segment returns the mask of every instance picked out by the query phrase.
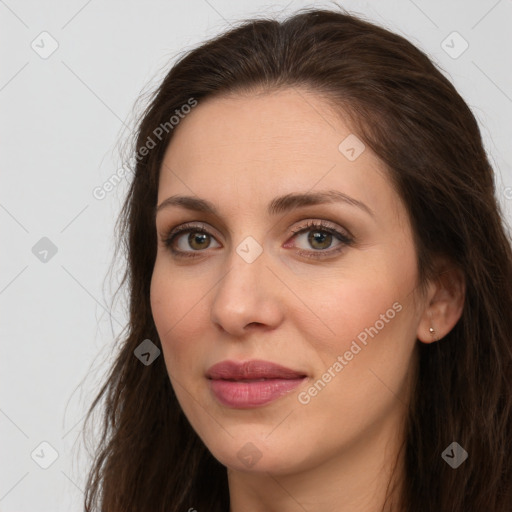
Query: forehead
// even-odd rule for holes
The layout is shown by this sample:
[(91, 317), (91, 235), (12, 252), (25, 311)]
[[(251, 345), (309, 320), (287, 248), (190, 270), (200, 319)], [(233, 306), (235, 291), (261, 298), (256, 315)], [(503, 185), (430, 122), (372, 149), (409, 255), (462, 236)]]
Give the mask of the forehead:
[(159, 182), (158, 203), (173, 193), (193, 194), (221, 203), (237, 203), (239, 207), (254, 205), (254, 201), (298, 191), (303, 192), (330, 189), (336, 189), (379, 208), (396, 206), (397, 196), (391, 186), (383, 163), (358, 139), (342, 116), (336, 112), (326, 100), (306, 90), (287, 89), (270, 93), (235, 95), (208, 99), (199, 103), (177, 126), (163, 160)]
[(287, 89), (270, 93), (235, 95), (211, 98), (199, 102), (198, 106), (182, 120), (176, 129), (166, 154), (173, 163), (191, 164), (198, 169), (210, 164), (215, 165), (228, 159), (230, 163), (239, 163), (256, 161), (267, 165), (276, 162), (300, 160), (306, 157), (308, 160), (317, 159), (320, 163), (333, 156), (338, 157), (338, 144), (351, 132), (349, 127), (339, 119), (336, 119), (330, 106), (327, 102), (309, 92), (295, 89)]

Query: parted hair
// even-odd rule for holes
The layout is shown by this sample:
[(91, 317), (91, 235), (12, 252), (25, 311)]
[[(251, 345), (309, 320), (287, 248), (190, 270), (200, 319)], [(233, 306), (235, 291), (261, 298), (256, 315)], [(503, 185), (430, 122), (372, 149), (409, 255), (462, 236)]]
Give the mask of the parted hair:
[[(420, 286), (436, 278), (435, 257), (447, 257), (463, 274), (466, 288), (462, 317), (446, 336), (433, 344), (418, 343), (419, 360), (412, 393), (403, 448), (405, 465), (404, 484), (396, 510), (423, 512), (512, 512), (512, 255), (509, 229), (498, 202), (493, 170), (485, 152), (478, 124), (471, 110), (439, 68), (426, 54), (403, 37), (343, 10), (307, 8), (281, 20), (261, 18), (246, 20), (180, 56), (152, 95), (138, 123), (133, 150), (138, 154), (133, 176), (116, 225), (118, 246), (127, 260), (121, 286), (128, 292), (128, 324), (117, 342), (119, 349), (101, 388), (88, 410), (86, 429), (93, 411), (101, 407), (102, 423), (85, 491), (85, 509), (90, 512), (177, 512), (193, 508), (199, 511), (226, 512), (230, 509), (227, 470), (210, 453), (187, 420), (176, 398), (162, 356), (146, 367), (134, 355), (135, 348), (148, 337), (161, 349), (150, 306), (150, 285), (157, 245), (154, 211), (164, 153), (174, 133), (171, 129), (159, 140), (154, 137), (154, 129), (168, 121), (171, 114), (194, 98), (200, 106), (202, 100), (228, 94), (270, 92), (288, 88), (303, 88), (315, 92), (351, 121), (352, 131), (385, 163), (390, 182), (405, 205), (412, 224)], [(442, 459), (442, 452), (455, 440), (470, 454), (467, 460), (455, 470)], [(138, 153), (152, 134), (156, 144), (150, 151)]]

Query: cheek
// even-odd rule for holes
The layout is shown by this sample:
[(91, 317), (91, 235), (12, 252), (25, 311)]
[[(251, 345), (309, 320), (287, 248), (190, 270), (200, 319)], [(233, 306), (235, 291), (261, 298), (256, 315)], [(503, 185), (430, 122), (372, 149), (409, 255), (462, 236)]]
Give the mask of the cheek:
[(332, 304), (323, 308), (322, 320), (330, 329), (330, 334), (318, 336), (318, 330), (310, 329), (308, 339), (317, 361), (315, 365), (318, 378), (331, 368), (331, 373), (343, 374), (343, 383), (337, 378), (339, 384), (346, 389), (356, 389), (369, 378), (371, 369), (376, 368), (384, 369), (384, 375), (394, 374), (397, 366), (407, 363), (410, 347), (407, 325), (408, 314), (405, 305), (387, 290), (361, 290), (361, 287), (351, 287), (347, 285), (342, 291), (331, 297)]
[(176, 272), (171, 276), (165, 268), (165, 264), (159, 264), (158, 258), (154, 270), (151, 283), (150, 299), (153, 318), (162, 344), (163, 353), (169, 372), (174, 374), (181, 368), (190, 366), (190, 360), (195, 357), (195, 353), (200, 349), (198, 345), (201, 339), (201, 332), (205, 332), (197, 318), (205, 314), (204, 303), (201, 299), (205, 292), (201, 289), (195, 289), (194, 281), (187, 279), (181, 279)]
[(320, 350), (326, 350), (334, 354), (338, 354), (348, 350), (352, 340), (359, 339), (363, 344), (366, 338), (370, 339), (374, 336), (386, 337), (386, 333), (396, 330), (404, 315), (403, 311), (408, 301), (409, 282), (407, 278), (400, 281), (399, 275), (386, 272), (376, 271), (362, 275), (354, 273), (327, 281), (317, 288), (310, 287), (307, 296), (307, 303), (311, 305), (312, 314), (308, 315), (309, 319), (303, 325), (304, 332), (313, 333), (314, 327), (318, 336), (312, 336), (311, 341)]
[[(350, 267), (351, 271), (343, 274), (309, 287), (308, 300), (315, 314), (302, 321), (300, 328), (312, 349), (309, 360), (315, 362), (316, 377), (333, 383), (327, 385), (335, 395), (328, 392), (323, 393), (324, 399), (340, 401), (352, 409), (384, 395), (389, 395), (388, 385), (391, 389), (400, 389), (409, 368), (415, 343), (415, 325), (416, 315), (413, 305), (413, 292), (416, 275), (416, 262), (413, 247), (408, 247), (398, 258), (383, 254), (373, 254)], [(321, 382), (318, 389), (323, 389)]]
[(315, 336), (310, 328), (310, 344), (315, 353), (311, 355), (310, 361), (315, 360), (316, 379), (301, 397), (302, 404), (310, 399), (309, 407), (331, 424), (344, 430), (349, 417), (354, 432), (362, 429), (406, 400), (408, 377), (415, 345), (415, 314), (410, 293), (410, 278), (405, 272), (399, 273), (375, 272), (366, 281), (356, 278), (340, 281), (330, 289), (320, 311), (323, 322), (331, 328), (335, 334)]

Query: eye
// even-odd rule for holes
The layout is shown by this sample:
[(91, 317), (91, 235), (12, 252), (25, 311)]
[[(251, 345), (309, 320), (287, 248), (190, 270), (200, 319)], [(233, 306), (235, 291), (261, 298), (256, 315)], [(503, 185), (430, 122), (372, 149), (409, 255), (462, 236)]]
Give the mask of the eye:
[[(182, 257), (195, 257), (201, 254), (193, 254), (200, 252), (204, 249), (211, 248), (211, 243), (215, 240), (213, 236), (207, 229), (200, 225), (186, 224), (172, 230), (163, 237), (163, 243), (175, 256)], [(214, 247), (222, 247), (216, 242), (218, 245)], [(188, 233), (187, 237), (183, 236)]]
[[(296, 247), (299, 255), (311, 258), (327, 258), (333, 256), (354, 243), (353, 237), (347, 233), (342, 232), (326, 221), (310, 221), (306, 225), (292, 230), (293, 235), (292, 240), (299, 241), (310, 246), (313, 250), (298, 247), (287, 242), (283, 247)], [(171, 230), (162, 236), (163, 243), (175, 257), (199, 257), (204, 249), (221, 247), (210, 232), (203, 226), (188, 223)], [(218, 244), (212, 247), (212, 242)], [(337, 244), (332, 248), (335, 241)]]
[[(297, 252), (301, 255), (306, 257), (319, 258), (330, 257), (342, 251), (345, 247), (353, 244), (354, 240), (351, 236), (338, 230), (325, 221), (310, 221), (306, 225), (293, 230), (294, 235), (293, 240), (299, 240), (313, 248), (313, 251), (300, 248)], [(334, 242), (339, 243), (332, 248)], [(285, 247), (290, 247), (288, 241)], [(296, 247), (294, 244), (292, 247)]]

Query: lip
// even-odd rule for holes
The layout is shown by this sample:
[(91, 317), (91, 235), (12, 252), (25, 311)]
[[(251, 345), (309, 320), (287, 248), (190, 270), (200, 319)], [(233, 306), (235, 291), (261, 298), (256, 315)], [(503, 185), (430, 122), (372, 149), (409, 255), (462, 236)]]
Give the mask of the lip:
[(214, 365), (205, 373), (209, 381), (211, 391), (222, 405), (234, 408), (252, 408), (261, 406), (273, 401), (296, 388), (307, 379), (307, 375), (303, 372), (290, 369), (278, 364), (261, 360), (252, 360), (241, 362), (226, 360)]

